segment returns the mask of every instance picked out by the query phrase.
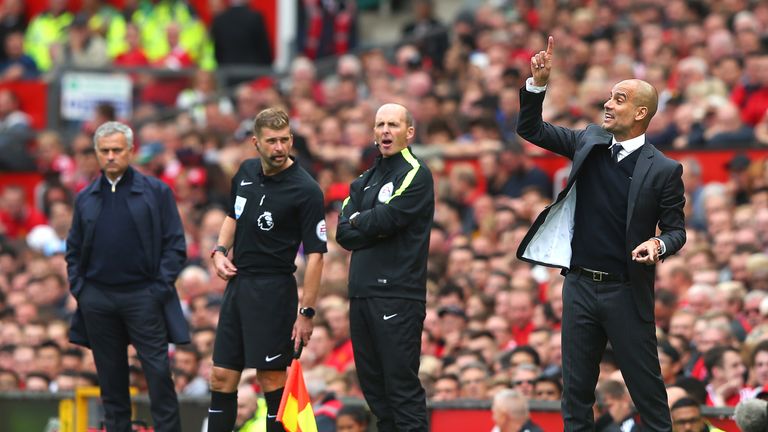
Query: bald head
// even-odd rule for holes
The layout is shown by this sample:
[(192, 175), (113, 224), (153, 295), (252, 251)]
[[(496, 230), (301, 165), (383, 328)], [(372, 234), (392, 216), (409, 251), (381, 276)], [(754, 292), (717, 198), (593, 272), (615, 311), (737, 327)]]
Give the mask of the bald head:
[(647, 107), (648, 112), (645, 118), (645, 125), (649, 124), (656, 112), (658, 107), (658, 94), (655, 88), (649, 83), (645, 81), (637, 79), (632, 79), (623, 81), (635, 89), (635, 95), (634, 102), (637, 107)]
[(415, 134), (414, 123), (411, 113), (402, 105), (394, 103), (389, 103), (380, 107), (375, 115), (374, 128), (375, 143), (384, 158), (390, 157), (399, 153), (407, 147), (409, 140), (413, 138)]
[(603, 128), (614, 135), (619, 142), (642, 135), (646, 130), (657, 110), (658, 102), (658, 96), (654, 87), (647, 82), (637, 79), (629, 79), (617, 83), (611, 91), (611, 98), (604, 104), (605, 114)]
[(404, 106), (400, 104), (394, 103), (389, 103), (383, 105), (378, 109), (377, 114), (384, 112), (391, 112), (403, 114), (407, 127), (414, 127), (414, 120), (413, 116), (408, 109)]

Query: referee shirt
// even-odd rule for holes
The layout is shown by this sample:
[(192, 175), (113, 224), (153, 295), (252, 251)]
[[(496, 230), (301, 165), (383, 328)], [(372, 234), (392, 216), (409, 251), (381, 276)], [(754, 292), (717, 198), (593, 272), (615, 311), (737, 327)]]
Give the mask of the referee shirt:
[(250, 159), (243, 162), (232, 180), (229, 216), (237, 221), (233, 249), (233, 262), (241, 275), (292, 274), (297, 270), (294, 262), (299, 246), (303, 242), (304, 253), (326, 253), (326, 226), (324, 218), (324, 198), (318, 183), (295, 161), (290, 167), (274, 175), (268, 176), (263, 173), (260, 159)]

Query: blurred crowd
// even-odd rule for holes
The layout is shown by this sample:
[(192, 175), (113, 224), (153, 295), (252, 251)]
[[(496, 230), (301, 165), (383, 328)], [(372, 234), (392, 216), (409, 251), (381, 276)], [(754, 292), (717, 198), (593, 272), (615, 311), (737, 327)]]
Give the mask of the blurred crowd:
[[(519, 89), (528, 73), (530, 56), (545, 47), (546, 35), (554, 35), (562, 63), (555, 65), (544, 105), (544, 120), (576, 128), (599, 120), (612, 83), (635, 76), (653, 83), (660, 93), (660, 108), (649, 129), (649, 140), (661, 149), (756, 148), (768, 143), (768, 3), (755, 1), (614, 0), (610, 1), (474, 1), (449, 24), (436, 19), (433, 1), (414, 1), (411, 22), (402, 29), (403, 41), (391, 50), (348, 51), (351, 46), (336, 46), (336, 69), (321, 77), (311, 56), (295, 56), (286, 77), (262, 77), (219, 91), (216, 86), (216, 22), (208, 29), (192, 15), (171, 12), (163, 49), (146, 45), (145, 27), (135, 21), (145, 9), (117, 11), (97, 0), (83, 0), (84, 10), (72, 16), (70, 26), (82, 25), (88, 37), (104, 39), (103, 57), (116, 64), (122, 44), (145, 51), (150, 62), (176, 55), (190, 28), (200, 32), (198, 51), (187, 51), (191, 66), (199, 68), (190, 83), (159, 99), (141, 99), (128, 123), (136, 126), (136, 168), (165, 180), (174, 190), (186, 233), (189, 260), (176, 285), (192, 330), (192, 345), (173, 347), (174, 378), (179, 394), (206, 396), (214, 335), (225, 282), (215, 276), (209, 256), (229, 204), (229, 180), (243, 160), (257, 155), (250, 141), (253, 115), (269, 106), (284, 107), (291, 116), (296, 160), (317, 178), (325, 194), (329, 240), (314, 334), (301, 359), (314, 402), (335, 419), (340, 399), (361, 397), (354, 370), (347, 315), (346, 283), (349, 255), (333, 241), (338, 212), (350, 184), (376, 157), (372, 131), (374, 111), (384, 102), (402, 102), (416, 117), (415, 152), (426, 158), (435, 177), (437, 202), (430, 247), (427, 312), (422, 341), (421, 379), (431, 400), (488, 399), (508, 388), (530, 399), (560, 400), (560, 324), (563, 280), (558, 271), (518, 262), (514, 252), (535, 216), (552, 200), (558, 185), (530, 157), (541, 151), (515, 136)], [(728, 181), (702, 183), (703, 166), (694, 158), (683, 160), (688, 240), (681, 252), (657, 265), (656, 319), (662, 375), (669, 387), (670, 405), (684, 396), (702, 405), (735, 406), (739, 401), (768, 395), (768, 292), (768, 166), (765, 159), (738, 154), (728, 162)], [(115, 119), (115, 108), (105, 104), (71, 138), (56, 131), (33, 131), (14, 94), (0, 89), (0, 149), (33, 137), (35, 144), (20, 151), (44, 177), (31, 198), (23, 188), (9, 184), (0, 194), (0, 390), (63, 391), (96, 381), (91, 353), (67, 343), (66, 332), (75, 301), (68, 292), (64, 254), (74, 195), (99, 174), (91, 133), (102, 122)], [(16, 31), (6, 25), (20, 0), (4, 0), (0, 17), (5, 33), (5, 62), (0, 61), (0, 80), (18, 70), (17, 56), (42, 73), (75, 50), (66, 47), (81, 42), (73, 31), (47, 62), (28, 45), (41, 14)], [(602, 363), (596, 413), (617, 420), (633, 411), (609, 346)], [(181, 1), (123, 2), (172, 11), (191, 10)], [(132, 384), (146, 391), (139, 361), (133, 355)], [(113, 47), (109, 32), (122, 19), (125, 33)], [(338, 7), (335, 12), (354, 13), (354, 2), (335, 1)], [(51, 10), (64, 14), (65, 0), (51, 0)], [(0, 162), (21, 158), (0, 152)], [(301, 287), (303, 263), (299, 258), (297, 278)], [(318, 23), (341, 26), (344, 18)], [(253, 375), (244, 374), (244, 384), (253, 384)]]

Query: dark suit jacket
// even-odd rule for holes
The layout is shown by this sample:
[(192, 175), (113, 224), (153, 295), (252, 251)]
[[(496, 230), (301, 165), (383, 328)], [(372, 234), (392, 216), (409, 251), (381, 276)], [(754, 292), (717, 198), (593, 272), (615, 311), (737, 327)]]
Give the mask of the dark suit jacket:
[[(683, 208), (685, 203), (681, 164), (665, 156), (647, 141), (637, 152), (641, 152), (633, 173), (628, 198), (625, 245), (627, 265), (635, 299), (644, 320), (652, 322), (654, 315), (653, 287), (656, 267), (637, 263), (631, 259), (631, 251), (641, 243), (656, 235), (657, 224), (661, 232), (658, 236), (665, 244), (666, 250), (662, 258), (676, 253), (683, 245), (686, 239)], [(529, 262), (566, 269), (570, 267), (576, 191), (574, 185), (584, 161), (595, 146), (611, 144), (612, 135), (597, 125), (590, 125), (582, 130), (572, 130), (543, 122), (541, 116), (544, 93), (536, 94), (522, 88), (520, 118), (517, 131), (520, 136), (536, 145), (571, 159), (573, 164), (566, 187), (557, 197), (556, 201), (539, 215), (517, 251), (518, 258)]]
[[(164, 315), (170, 341), (177, 344), (190, 343), (188, 324), (183, 315), (174, 283), (186, 259), (186, 249), (183, 229), (176, 204), (170, 188), (159, 180), (134, 171), (133, 182), (127, 204), (136, 227), (139, 228), (140, 239), (143, 249), (150, 252), (150, 261), (155, 267), (156, 278), (150, 283), (149, 290), (163, 302)], [(68, 235), (66, 256), (71, 293), (77, 298), (85, 283), (84, 275), (89, 264), (103, 258), (91, 255), (96, 224), (102, 208), (102, 200), (100, 192), (100, 177), (78, 194), (75, 204), (72, 226)], [(71, 342), (85, 346), (90, 346), (82, 315), (78, 308), (72, 320), (69, 336)]]

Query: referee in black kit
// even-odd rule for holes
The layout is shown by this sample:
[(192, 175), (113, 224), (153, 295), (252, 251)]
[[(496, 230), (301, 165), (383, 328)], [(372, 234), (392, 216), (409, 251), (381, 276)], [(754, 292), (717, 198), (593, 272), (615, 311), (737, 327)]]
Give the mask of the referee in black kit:
[[(237, 410), (237, 388), (242, 370), (246, 368), (257, 368), (257, 379), (265, 395), (267, 406), (267, 432), (284, 431), (282, 425), (275, 421), (286, 379), (286, 369), (300, 343), (308, 341), (313, 329), (312, 319), (323, 265), (323, 253), (327, 252), (323, 194), (317, 182), (290, 157), (293, 140), (287, 114), (279, 109), (267, 109), (256, 115), (252, 140), (261, 158), (245, 160), (232, 180), (230, 209), (220, 231), (217, 245), (211, 253), (218, 276), (229, 281), (223, 299), (214, 348), (208, 430), (212, 432), (231, 432), (234, 426)], [(299, 308), (294, 261), (301, 242), (307, 261), (301, 304)], [(229, 248), (233, 246), (233, 261), (226, 258)]]
[(350, 323), (356, 369), (365, 398), (378, 420), (378, 431), (427, 431), (428, 427), (425, 393), (418, 378), (422, 328), (425, 315), (427, 256), (434, 206), (433, 178), (428, 168), (411, 153), (407, 143), (415, 134), (413, 117), (403, 105), (385, 104), (377, 112), (374, 125), (375, 143), (380, 152), (373, 166), (351, 184), (349, 197), (345, 200), (339, 220), (336, 238), (340, 246), (352, 251), (349, 277)]

